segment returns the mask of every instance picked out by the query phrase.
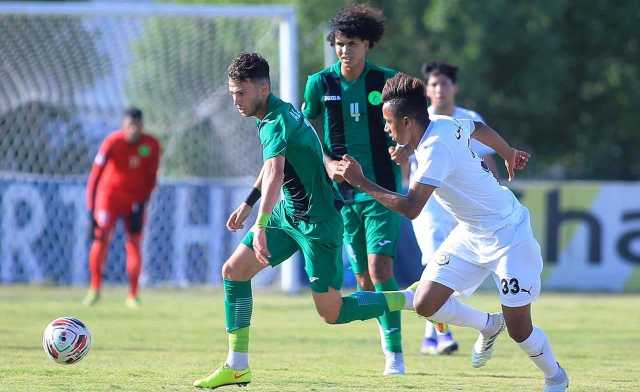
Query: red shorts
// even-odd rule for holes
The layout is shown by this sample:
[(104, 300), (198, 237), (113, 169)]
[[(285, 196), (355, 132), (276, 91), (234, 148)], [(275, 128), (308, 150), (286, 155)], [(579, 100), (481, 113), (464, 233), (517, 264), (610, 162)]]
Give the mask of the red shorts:
[[(144, 217), (144, 211), (135, 211), (135, 207), (144, 208), (140, 201), (133, 200), (128, 196), (124, 196), (115, 192), (103, 192), (96, 195), (96, 199), (94, 213), (94, 218), (97, 222), (98, 228), (104, 232), (110, 232), (115, 225), (118, 219), (124, 219), (125, 223), (125, 227), (128, 233), (136, 233), (141, 231), (142, 222)], [(139, 225), (134, 224), (136, 219), (140, 220)]]

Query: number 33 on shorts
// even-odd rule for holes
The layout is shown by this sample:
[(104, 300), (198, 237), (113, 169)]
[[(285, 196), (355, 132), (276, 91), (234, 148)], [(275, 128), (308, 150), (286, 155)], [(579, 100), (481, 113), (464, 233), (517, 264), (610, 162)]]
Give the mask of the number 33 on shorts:
[(533, 287), (531, 286), (527, 288), (521, 287), (519, 282), (517, 278), (504, 278), (500, 280), (500, 285), (502, 294), (507, 295), (511, 294), (515, 295), (521, 292), (529, 294), (531, 297)]

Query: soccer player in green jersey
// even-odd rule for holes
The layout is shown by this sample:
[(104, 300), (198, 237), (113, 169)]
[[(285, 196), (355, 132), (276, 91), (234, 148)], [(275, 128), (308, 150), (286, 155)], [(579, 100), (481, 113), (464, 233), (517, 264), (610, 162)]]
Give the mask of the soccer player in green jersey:
[[(327, 38), (336, 51), (338, 62), (308, 78), (304, 94), (303, 113), (309, 119), (321, 118), (324, 132), (322, 136), (326, 169), (335, 187), (342, 195), (346, 203), (341, 212), (344, 224), (344, 244), (360, 290), (375, 291), (397, 290), (398, 286), (393, 274), (393, 264), (400, 228), (400, 215), (383, 206), (366, 193), (357, 190), (334, 174), (335, 166), (344, 154), (349, 154), (361, 162), (366, 176), (384, 188), (398, 192), (401, 187), (401, 169), (391, 159), (391, 153), (397, 154), (389, 137), (384, 131), (381, 94), (385, 81), (397, 73), (393, 70), (376, 66), (366, 60), (367, 54), (380, 39), (384, 31), (384, 20), (381, 12), (366, 5), (353, 5), (339, 11), (330, 22), (330, 32)], [(405, 373), (402, 349), (400, 312), (383, 315), (378, 319), (382, 346), (385, 357), (384, 375)]]
[[(412, 309), (413, 291), (377, 292), (358, 292), (342, 298), (340, 291), (342, 280), (341, 248), (343, 225), (337, 203), (341, 201), (332, 188), (324, 167), (321, 143), (313, 128), (298, 110), (270, 93), (269, 66), (265, 59), (254, 53), (243, 53), (233, 60), (228, 70), (229, 90), (236, 108), (242, 116), (256, 118), (264, 162), (261, 172), (249, 197), (232, 213), (227, 222), (228, 229), (234, 231), (242, 228), (255, 202), (260, 199), (258, 217), (253, 227), (223, 266), (225, 318), (229, 349), (226, 361), (210, 375), (193, 383), (196, 387), (215, 388), (225, 385), (245, 385), (252, 381), (248, 361), (249, 328), (252, 310), (251, 278), (266, 266), (277, 266), (298, 250), (302, 251), (315, 305), (320, 316), (329, 324), (342, 324), (357, 320), (366, 320), (407, 307)], [(279, 201), (281, 190), (285, 198)]]

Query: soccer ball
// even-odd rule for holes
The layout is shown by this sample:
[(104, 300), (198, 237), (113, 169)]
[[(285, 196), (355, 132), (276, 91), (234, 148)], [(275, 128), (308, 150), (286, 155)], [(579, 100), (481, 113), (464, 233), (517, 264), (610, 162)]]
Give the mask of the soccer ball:
[(54, 320), (48, 325), (44, 331), (42, 343), (45, 352), (50, 359), (59, 364), (73, 364), (79, 361), (87, 355), (91, 346), (91, 333), (84, 323), (76, 318), (72, 317), (61, 317)]

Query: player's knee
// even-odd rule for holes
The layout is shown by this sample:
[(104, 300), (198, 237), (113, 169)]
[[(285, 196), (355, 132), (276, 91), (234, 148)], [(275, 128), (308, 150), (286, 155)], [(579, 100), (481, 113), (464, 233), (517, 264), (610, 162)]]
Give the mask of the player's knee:
[(389, 280), (393, 275), (393, 262), (391, 257), (379, 255), (374, 255), (374, 257), (369, 259), (369, 270), (371, 278), (374, 283), (383, 283)]
[(234, 278), (236, 274), (235, 268), (234, 268), (233, 264), (228, 261), (223, 264), (222, 269), (222, 275), (223, 279), (230, 280), (235, 280)]
[(414, 298), (413, 305), (416, 313), (423, 317), (428, 318), (432, 316), (436, 313), (440, 306), (438, 306), (434, 302), (429, 300), (426, 295), (416, 295)]
[(531, 334), (533, 326), (525, 322), (519, 323), (521, 322), (513, 322), (507, 324), (507, 330), (509, 335), (516, 343), (520, 343), (527, 339)]

